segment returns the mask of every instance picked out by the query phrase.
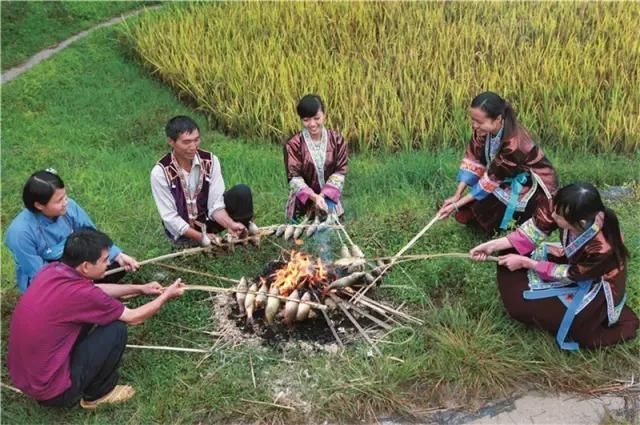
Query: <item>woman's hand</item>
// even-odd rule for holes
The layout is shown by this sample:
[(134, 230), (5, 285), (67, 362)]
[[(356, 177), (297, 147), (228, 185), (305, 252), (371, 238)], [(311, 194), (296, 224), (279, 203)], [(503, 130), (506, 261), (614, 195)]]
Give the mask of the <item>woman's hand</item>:
[(527, 268), (525, 269), (535, 268), (535, 261), (527, 257), (516, 254), (507, 254), (499, 257), (498, 264), (507, 267), (511, 271), (520, 270), (518, 269)]
[(314, 202), (316, 206), (316, 208), (324, 213), (328, 213), (328, 207), (323, 195), (315, 195), (314, 200)]
[(140, 266), (136, 259), (122, 252), (116, 256), (115, 260), (119, 265), (123, 267), (125, 271), (129, 272), (138, 270)]
[(470, 250), (469, 254), (472, 259), (476, 261), (485, 261), (489, 255), (491, 255), (495, 250), (495, 241), (488, 241), (477, 246)]
[(448, 218), (453, 212), (457, 210), (456, 203), (460, 200), (461, 196), (455, 193), (454, 195), (446, 199), (438, 212), (439, 217), (442, 219)]

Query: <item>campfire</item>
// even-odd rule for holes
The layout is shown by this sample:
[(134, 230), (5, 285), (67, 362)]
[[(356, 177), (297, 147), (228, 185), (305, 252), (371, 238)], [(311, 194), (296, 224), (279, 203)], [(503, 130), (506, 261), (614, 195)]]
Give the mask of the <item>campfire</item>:
[(419, 320), (368, 297), (358, 291), (382, 281), (383, 274), (390, 269), (390, 265), (380, 261), (375, 264), (359, 257), (352, 257), (354, 250), (347, 250), (345, 256), (334, 262), (326, 262), (305, 252), (293, 250), (284, 254), (282, 258), (271, 263), (261, 275), (251, 281), (243, 277), (235, 288), (235, 298), (240, 314), (245, 316), (248, 324), (254, 324), (254, 313), (264, 309), (264, 320), (271, 326), (280, 321), (290, 328), (299, 322), (315, 318), (321, 313), (339, 345), (343, 345), (336, 331), (331, 317), (337, 314), (346, 316), (369, 343), (373, 344), (358, 321), (357, 317), (367, 318), (367, 322), (388, 331), (398, 320), (415, 321)]

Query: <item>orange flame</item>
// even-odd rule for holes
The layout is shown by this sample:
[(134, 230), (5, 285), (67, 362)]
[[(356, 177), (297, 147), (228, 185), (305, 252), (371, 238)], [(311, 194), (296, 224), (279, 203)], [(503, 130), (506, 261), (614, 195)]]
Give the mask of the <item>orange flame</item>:
[(283, 267), (275, 271), (272, 275), (274, 279), (272, 284), (279, 288), (281, 295), (287, 296), (295, 289), (303, 287), (306, 285), (311, 287), (319, 285), (322, 281), (326, 281), (328, 274), (326, 269), (319, 258), (315, 263), (311, 260), (310, 256), (301, 252), (291, 251), (291, 258)]

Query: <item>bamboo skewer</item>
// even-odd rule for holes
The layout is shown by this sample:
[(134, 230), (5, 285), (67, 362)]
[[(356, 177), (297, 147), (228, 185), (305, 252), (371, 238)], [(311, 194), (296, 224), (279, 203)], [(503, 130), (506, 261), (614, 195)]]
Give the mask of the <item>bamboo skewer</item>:
[(336, 215), (334, 218), (339, 227), (340, 231), (341, 229), (347, 239), (351, 245), (355, 245), (353, 241), (350, 237), (343, 225), (341, 223)]
[(242, 401), (263, 405), (275, 407), (288, 410), (295, 411), (296, 409), (292, 407), (274, 403), (252, 400), (241, 398), (240, 400)]
[(399, 257), (410, 248), (440, 219), (440, 215), (436, 214), (430, 222), (417, 234), (396, 254), (392, 258), (389, 264), (386, 265), (381, 274), (374, 279), (370, 284), (359, 291), (352, 297), (350, 301), (356, 300), (365, 294), (379, 281), (389, 268), (393, 266), (397, 259)]
[(365, 317), (378, 325), (386, 330), (390, 330), (394, 328), (393, 327), (387, 323), (381, 320), (370, 314), (363, 309), (358, 307), (358, 306), (348, 303), (346, 303), (348, 307), (346, 307), (355, 311), (359, 314)]
[[(197, 247), (186, 249), (185, 250), (168, 254), (141, 261), (139, 263), (140, 266), (178, 257), (191, 255), (213, 249), (214, 246), (210, 246), (206, 247)], [(120, 272), (125, 270), (124, 267), (120, 267), (113, 269), (106, 272), (105, 275), (106, 276)]]
[(0, 382), (0, 386), (4, 388), (8, 389), (15, 392), (19, 394), (23, 394), (23, 392), (19, 389), (8, 384), (6, 384), (2, 382)]
[(343, 312), (347, 318), (351, 321), (363, 337), (371, 346), (375, 350), (377, 354), (381, 355), (382, 354), (378, 347), (375, 344), (369, 337), (361, 326), (348, 310), (341, 299), (335, 295), (330, 293), (329, 295)]
[(418, 324), (425, 324), (422, 320), (412, 316), (408, 314), (392, 308), (384, 304), (378, 302), (366, 296), (363, 296), (356, 301), (356, 302), (361, 304), (369, 308), (375, 307), (385, 311), (387, 313), (392, 314), (405, 320), (417, 323)]
[[(436, 258), (443, 257), (448, 257), (461, 258), (472, 259), (468, 253), (460, 253), (454, 252), (452, 253), (423, 254), (405, 255), (398, 257), (396, 263), (404, 261), (416, 260)], [(368, 259), (372, 261), (377, 260), (390, 260), (395, 257), (389, 256), (385, 257), (375, 257)], [(492, 256), (488, 256), (486, 261), (492, 261), (497, 262), (499, 257)]]
[(195, 348), (184, 348), (180, 347), (162, 346), (153, 346), (139, 345), (127, 344), (126, 346), (127, 348), (150, 349), (154, 350), (175, 351), (184, 352), (205, 353), (209, 353), (210, 350), (199, 349)]
[(229, 278), (215, 275), (186, 268), (175, 266), (170, 265), (163, 263), (156, 263), (158, 266), (169, 269), (198, 275), (229, 282), (237, 284), (239, 283), (239, 280)]
[[(344, 345), (342, 341), (336, 331), (332, 321), (331, 320), (325, 310), (321, 310), (321, 312), (326, 321), (328, 326), (332, 333), (337, 343), (340, 347), (344, 347)], [(314, 292), (313, 294), (314, 298), (318, 301), (319, 301), (318, 297)]]

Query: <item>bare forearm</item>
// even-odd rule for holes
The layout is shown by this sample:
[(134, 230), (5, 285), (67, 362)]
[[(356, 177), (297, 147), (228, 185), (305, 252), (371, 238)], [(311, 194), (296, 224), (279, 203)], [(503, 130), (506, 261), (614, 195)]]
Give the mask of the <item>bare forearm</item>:
[(229, 228), (234, 221), (229, 215), (226, 210), (227, 209), (218, 209), (212, 213), (212, 218), (219, 224), (225, 228)]
[(455, 196), (462, 196), (462, 195), (465, 191), (467, 187), (467, 185), (463, 182), (459, 182), (455, 192)]
[(189, 227), (185, 233), (184, 232), (182, 236), (195, 241), (201, 241), (203, 236), (202, 233), (190, 227)]
[(455, 207), (458, 208), (459, 208), (473, 201), (474, 199), (472, 195), (471, 194), (467, 194), (455, 203)]
[(95, 285), (101, 289), (110, 296), (114, 298), (119, 298), (132, 295), (140, 295), (142, 292), (141, 285), (125, 284), (113, 284), (103, 283), (101, 284), (97, 284)]
[(141, 323), (158, 312), (167, 300), (167, 297), (163, 295), (159, 295), (156, 299), (137, 308), (133, 309), (126, 309), (120, 319), (125, 322), (132, 325), (136, 325)]
[(499, 251), (501, 251), (512, 248), (512, 245), (510, 241), (506, 237), (502, 237), (492, 241), (492, 247), (494, 252)]

